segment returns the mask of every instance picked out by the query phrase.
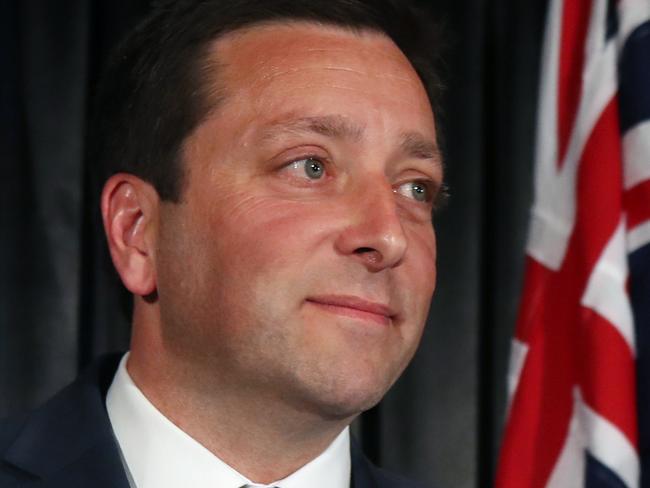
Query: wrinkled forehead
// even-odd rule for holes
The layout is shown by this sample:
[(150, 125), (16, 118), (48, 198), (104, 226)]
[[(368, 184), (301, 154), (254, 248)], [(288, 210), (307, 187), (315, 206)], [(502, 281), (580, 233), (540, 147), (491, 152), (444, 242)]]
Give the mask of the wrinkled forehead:
[(355, 77), (368, 82), (386, 81), (395, 84), (404, 92), (416, 92), (429, 104), (423, 83), (408, 59), (391, 39), (384, 33), (367, 28), (357, 29), (305, 21), (279, 22), (275, 21), (256, 24), (230, 32), (210, 44), (206, 59), (207, 82), (213, 95), (221, 99), (243, 89), (256, 89), (276, 83), (281, 84), (294, 75), (295, 81), (304, 73), (304, 81), (315, 85), (318, 81), (333, 83)]
[[(314, 55), (355, 51), (362, 57), (369, 55), (375, 57), (378, 43), (380, 43), (383, 55), (401, 61), (404, 67), (410, 66), (409, 61), (392, 40), (383, 32), (369, 28), (354, 28), (310, 21), (272, 21), (258, 23), (231, 31), (213, 42), (212, 49), (222, 56), (226, 56), (234, 50), (238, 55), (258, 55), (261, 48), (266, 48), (271, 56), (287, 57), (291, 55), (309, 54)], [(265, 57), (258, 61), (269, 61)], [(350, 41), (354, 41), (352, 48)]]

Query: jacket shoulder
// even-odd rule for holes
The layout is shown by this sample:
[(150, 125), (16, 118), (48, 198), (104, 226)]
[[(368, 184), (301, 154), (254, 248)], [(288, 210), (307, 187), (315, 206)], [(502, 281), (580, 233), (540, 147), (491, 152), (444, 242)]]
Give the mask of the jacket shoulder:
[(432, 487), (407, 478), (379, 467), (374, 466), (374, 472), (378, 487), (383, 488), (383, 487), (390, 488), (432, 488)]
[(48, 486), (65, 487), (89, 486), (88, 480), (97, 479), (93, 487), (119, 487), (128, 486), (119, 454), (105, 408), (105, 391), (112, 380), (120, 355), (106, 357), (87, 370), (75, 381), (60, 391), (44, 404), (29, 412), (0, 420), (0, 488), (9, 488), (40, 480), (48, 480)]
[(352, 438), (351, 443), (352, 476), (353, 480), (351, 486), (354, 488), (433, 488), (433, 487), (409, 479), (374, 465), (371, 461), (367, 459), (356, 439)]

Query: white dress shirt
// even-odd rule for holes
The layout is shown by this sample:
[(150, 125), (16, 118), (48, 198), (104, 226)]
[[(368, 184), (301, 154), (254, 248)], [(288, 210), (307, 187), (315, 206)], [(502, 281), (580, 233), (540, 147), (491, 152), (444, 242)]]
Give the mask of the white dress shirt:
[[(253, 483), (224, 462), (166, 418), (144, 395), (131, 379), (126, 368), (128, 353), (122, 358), (107, 395), (106, 404), (109, 418), (119, 446), (126, 473), (132, 488), (176, 488), (181, 487), (204, 488), (239, 488), (244, 485)], [(268, 485), (253, 485), (258, 486), (276, 486), (280, 488), (349, 488), (351, 467), (349, 429), (345, 428), (324, 452), (289, 476)]]

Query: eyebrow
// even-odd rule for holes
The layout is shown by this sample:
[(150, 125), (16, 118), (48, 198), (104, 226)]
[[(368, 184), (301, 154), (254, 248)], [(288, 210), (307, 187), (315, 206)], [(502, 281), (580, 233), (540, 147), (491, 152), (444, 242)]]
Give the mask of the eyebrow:
[(417, 159), (426, 159), (431, 160), (436, 163), (442, 165), (442, 155), (436, 141), (430, 139), (417, 132), (408, 132), (402, 134), (401, 148), (404, 153), (410, 157)]
[[(350, 140), (357, 143), (363, 138), (364, 127), (353, 123), (345, 117), (340, 115), (326, 115), (324, 116), (303, 117), (295, 119), (283, 120), (269, 124), (262, 133), (262, 140), (273, 140), (287, 133), (294, 134), (316, 133), (327, 137)], [(435, 164), (442, 165), (442, 154), (436, 142), (418, 132), (413, 131), (401, 133), (400, 150), (410, 158), (430, 160)]]
[(273, 139), (284, 133), (293, 133), (297, 134), (310, 133), (316, 133), (328, 137), (343, 139), (348, 139), (357, 142), (360, 140), (363, 134), (363, 127), (356, 125), (344, 117), (339, 115), (306, 117), (273, 123), (266, 127), (261, 137), (266, 140)]

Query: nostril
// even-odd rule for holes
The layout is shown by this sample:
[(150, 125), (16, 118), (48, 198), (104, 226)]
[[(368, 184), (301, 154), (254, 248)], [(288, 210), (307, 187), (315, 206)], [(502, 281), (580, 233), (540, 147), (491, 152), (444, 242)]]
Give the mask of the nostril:
[(360, 259), (368, 265), (372, 266), (373, 268), (379, 264), (383, 260), (381, 253), (374, 248), (370, 247), (358, 247), (353, 253), (361, 258)]

